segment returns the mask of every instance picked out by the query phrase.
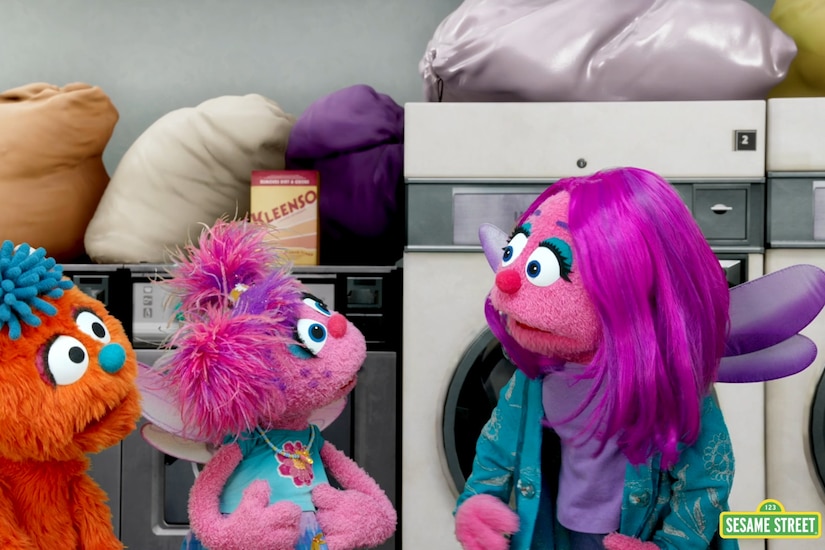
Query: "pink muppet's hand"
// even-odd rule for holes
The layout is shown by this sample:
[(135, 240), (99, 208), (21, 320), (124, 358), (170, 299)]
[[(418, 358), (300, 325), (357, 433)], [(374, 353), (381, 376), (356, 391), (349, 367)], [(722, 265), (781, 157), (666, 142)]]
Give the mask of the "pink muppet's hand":
[(371, 477), (346, 455), (327, 442), (321, 449), (321, 457), (328, 471), (340, 484), (345, 490), (338, 490), (327, 484), (317, 486), (312, 492), (313, 502), (317, 509), (317, 517), (329, 550), (345, 550), (355, 548), (375, 547), (387, 540), (395, 530), (397, 519), (396, 512), (386, 495)]
[(635, 538), (616, 533), (613, 533), (606, 536), (604, 540), (604, 546), (606, 550), (658, 550), (659, 548), (654, 542), (645, 542)]
[(238, 445), (232, 444), (221, 448), (206, 466), (197, 479), (190, 494), (189, 507), (190, 523), (195, 534), (204, 545), (212, 550), (246, 550), (252, 548), (263, 550), (292, 550), (299, 535), (300, 508), (296, 504), (286, 501), (269, 504), (271, 490), (267, 481), (255, 480), (245, 489), (241, 500), (235, 511), (227, 515), (222, 514), (219, 507), (220, 495), (230, 475), (241, 461), (242, 455)]
[(507, 550), (509, 546), (509, 538), (505, 535), (511, 535), (519, 529), (519, 519), (516, 513), (506, 504), (492, 495), (479, 494), (468, 498), (458, 509), (455, 516), (455, 533), (458, 540), (464, 550)]

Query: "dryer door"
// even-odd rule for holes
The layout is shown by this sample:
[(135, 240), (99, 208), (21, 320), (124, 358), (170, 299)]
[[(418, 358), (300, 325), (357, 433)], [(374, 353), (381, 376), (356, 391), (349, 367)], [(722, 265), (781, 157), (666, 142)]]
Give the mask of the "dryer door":
[(497, 402), (500, 391), (506, 384), (515, 371), (515, 367), (504, 355), (500, 345), (489, 329), (485, 329), (466, 350), (452, 378), (447, 394), (443, 418), (443, 442), (448, 468), (458, 494), (463, 490), (466, 479), (470, 475), (475, 454), (476, 442), (484, 425), (488, 421)]
[(811, 439), (810, 444), (815, 466), (821, 485), (825, 490), (825, 373), (822, 374), (817, 385), (811, 409), (810, 434)]

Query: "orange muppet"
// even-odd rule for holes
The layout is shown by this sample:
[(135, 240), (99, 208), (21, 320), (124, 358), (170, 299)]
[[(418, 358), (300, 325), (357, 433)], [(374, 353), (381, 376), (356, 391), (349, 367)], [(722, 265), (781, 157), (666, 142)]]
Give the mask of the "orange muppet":
[(16, 248), (9, 240), (0, 245), (0, 437), (0, 548), (7, 550), (104, 550), (124, 548), (113, 532), (107, 496), (88, 474), (89, 460), (86, 455), (115, 445), (134, 429), (140, 413), (139, 395), (135, 385), (137, 358), (120, 323), (106, 312), (102, 303), (84, 294), (62, 275), (62, 269), (42, 248), (32, 249), (25, 243)]

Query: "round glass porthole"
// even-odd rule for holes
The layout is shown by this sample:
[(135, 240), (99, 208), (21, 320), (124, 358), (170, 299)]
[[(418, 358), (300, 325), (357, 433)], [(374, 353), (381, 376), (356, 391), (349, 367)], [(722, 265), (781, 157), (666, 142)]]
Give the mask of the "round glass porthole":
[(465, 352), (455, 371), (448, 389), (443, 416), (443, 441), (448, 467), (456, 489), (460, 493), (463, 489), (467, 478), (471, 473), (477, 439), (496, 405), (500, 391), (507, 383), (515, 371), (515, 367), (504, 355), (498, 341), (487, 328), (475, 340)]

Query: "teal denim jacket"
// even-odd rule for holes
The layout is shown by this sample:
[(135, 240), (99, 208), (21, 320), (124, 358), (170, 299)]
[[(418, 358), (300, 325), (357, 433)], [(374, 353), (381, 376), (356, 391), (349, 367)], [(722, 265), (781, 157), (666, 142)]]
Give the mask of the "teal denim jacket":
[[(619, 533), (654, 542), (661, 548), (682, 550), (715, 548), (722, 550), (738, 550), (737, 540), (718, 538), (719, 514), (728, 509), (727, 502), (733, 477), (734, 461), (728, 432), (720, 410), (712, 397), (707, 397), (703, 406), (701, 431), (695, 444), (682, 450), (678, 464), (669, 470), (660, 469), (658, 456), (654, 456), (646, 465), (627, 466)], [(515, 486), (515, 508), (520, 520), (520, 529), (511, 539), (510, 550), (567, 550), (566, 530), (555, 521), (538, 521), (539, 516), (555, 519), (554, 504), (542, 490), (541, 453), (543, 428), (542, 383), (540, 379), (531, 380), (518, 370), (501, 392), (498, 403), (478, 440), (473, 469), (456, 506), (474, 494), (489, 494), (509, 503)]]

